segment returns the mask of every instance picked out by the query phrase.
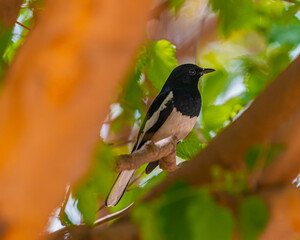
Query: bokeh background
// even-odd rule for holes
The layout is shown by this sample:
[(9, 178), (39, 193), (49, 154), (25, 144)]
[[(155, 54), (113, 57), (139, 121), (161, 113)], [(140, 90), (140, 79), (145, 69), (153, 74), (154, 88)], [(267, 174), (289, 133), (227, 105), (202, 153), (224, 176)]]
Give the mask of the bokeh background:
[[(175, 239), (231, 240), (278, 239), (295, 240), (300, 238), (300, 193), (297, 187), (298, 182), (300, 143), (300, 2), (296, 0), (168, 0), (146, 1), (130, 0), (123, 1), (83, 0), (66, 1), (52, 0), (0, 0), (0, 208), (0, 239), (138, 239), (153, 240)], [(116, 177), (115, 163), (119, 155), (130, 153), (136, 139), (138, 130), (149, 106), (160, 90), (171, 71), (179, 64), (193, 63), (203, 67), (214, 68), (215, 72), (201, 78), (199, 85), (203, 103), (201, 113), (193, 130), (177, 147), (177, 160), (180, 169), (170, 175), (158, 168), (149, 175), (144, 174), (144, 167), (140, 168), (120, 203), (114, 208), (103, 208), (104, 201)]]

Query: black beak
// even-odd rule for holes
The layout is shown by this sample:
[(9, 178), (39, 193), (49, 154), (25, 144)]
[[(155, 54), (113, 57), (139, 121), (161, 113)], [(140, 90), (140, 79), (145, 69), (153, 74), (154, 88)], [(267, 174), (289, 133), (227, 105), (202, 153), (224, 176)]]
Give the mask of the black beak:
[(205, 74), (210, 73), (216, 71), (213, 69), (207, 68), (203, 68), (202, 73), (203, 74)]

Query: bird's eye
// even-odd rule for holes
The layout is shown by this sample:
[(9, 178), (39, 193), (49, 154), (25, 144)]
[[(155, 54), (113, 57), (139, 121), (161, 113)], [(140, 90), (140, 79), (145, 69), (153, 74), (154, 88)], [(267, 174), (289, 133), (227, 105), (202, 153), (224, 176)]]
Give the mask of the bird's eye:
[(196, 74), (196, 70), (195, 69), (191, 69), (190, 68), (189, 73), (191, 76), (195, 76)]

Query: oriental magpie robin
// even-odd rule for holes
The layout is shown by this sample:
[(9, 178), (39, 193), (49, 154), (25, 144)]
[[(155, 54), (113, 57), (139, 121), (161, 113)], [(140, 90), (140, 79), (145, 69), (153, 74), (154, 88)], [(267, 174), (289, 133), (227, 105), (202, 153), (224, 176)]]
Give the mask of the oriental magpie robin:
[[(198, 87), (199, 78), (203, 75), (215, 71), (214, 69), (202, 68), (192, 64), (184, 64), (175, 68), (169, 76), (162, 89), (151, 105), (142, 124), (135, 144), (132, 151), (133, 152), (139, 149), (149, 140), (151, 140), (155, 142), (170, 136), (175, 136), (181, 140), (187, 136), (194, 126), (201, 109), (201, 96)], [(135, 171), (136, 170), (125, 170), (120, 173), (113, 186), (106, 200), (106, 206), (114, 206), (119, 202), (125, 191)], [(159, 161), (149, 163), (145, 170), (148, 175), (154, 168), (158, 166)]]

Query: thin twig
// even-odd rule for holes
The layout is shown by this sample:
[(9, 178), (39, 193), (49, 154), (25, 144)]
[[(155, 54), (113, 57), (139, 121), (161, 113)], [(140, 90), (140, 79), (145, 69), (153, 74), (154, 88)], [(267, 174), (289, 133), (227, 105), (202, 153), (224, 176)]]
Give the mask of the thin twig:
[(106, 207), (105, 204), (102, 204), (97, 211), (98, 212), (99, 212)]
[(16, 22), (17, 24), (30, 31), (31, 31), (31, 29), (21, 23), (17, 21)]
[[(112, 214), (107, 215), (95, 221), (93, 227), (96, 227), (107, 222), (125, 215), (128, 214), (130, 207), (135, 203), (131, 203), (130, 205), (123, 209), (119, 211)], [(65, 227), (51, 233), (50, 234), (50, 238), (48, 239), (68, 239), (64, 237), (66, 236), (72, 236), (73, 233), (71, 232), (74, 227), (79, 228), (87, 228), (87, 226), (83, 224), (78, 224), (80, 225), (75, 225), (73, 228)]]
[(130, 204), (130, 205), (123, 209), (119, 211), (112, 214), (107, 215), (95, 221), (94, 226), (98, 226), (104, 223), (112, 220), (122, 216), (128, 213), (129, 208), (134, 204), (134, 202)]

